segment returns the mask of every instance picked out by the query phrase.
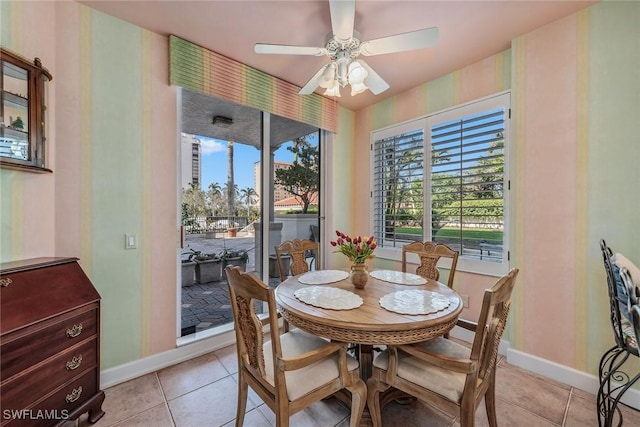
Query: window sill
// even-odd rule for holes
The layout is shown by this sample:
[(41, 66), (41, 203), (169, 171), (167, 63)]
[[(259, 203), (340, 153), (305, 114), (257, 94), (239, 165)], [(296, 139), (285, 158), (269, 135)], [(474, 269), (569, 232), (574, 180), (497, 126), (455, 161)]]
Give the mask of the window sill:
[[(457, 272), (463, 272), (494, 277), (500, 277), (508, 273), (509, 267), (508, 262), (496, 263), (498, 262), (489, 262), (465, 258), (459, 257), (456, 269)], [(402, 261), (402, 249), (378, 248), (375, 253), (375, 257), (381, 259), (395, 261), (401, 263)], [(446, 269), (450, 269), (450, 260), (442, 259), (438, 266)]]

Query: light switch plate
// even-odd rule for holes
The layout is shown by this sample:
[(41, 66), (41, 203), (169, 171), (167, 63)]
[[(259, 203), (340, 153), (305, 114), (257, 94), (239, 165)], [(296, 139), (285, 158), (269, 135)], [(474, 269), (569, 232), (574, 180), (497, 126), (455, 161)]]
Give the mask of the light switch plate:
[(136, 236), (133, 234), (126, 234), (125, 237), (125, 249), (134, 249), (137, 247)]

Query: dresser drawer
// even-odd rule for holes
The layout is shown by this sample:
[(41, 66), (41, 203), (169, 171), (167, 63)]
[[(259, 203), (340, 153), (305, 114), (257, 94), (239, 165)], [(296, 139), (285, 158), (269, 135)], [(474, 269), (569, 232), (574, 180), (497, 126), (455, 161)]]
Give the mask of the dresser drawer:
[(7, 379), (20, 372), (86, 339), (97, 335), (98, 319), (97, 305), (90, 309), (78, 310), (30, 327), (20, 332), (2, 337), (2, 344), (0, 348), (0, 363), (3, 379)]
[[(18, 412), (14, 411), (13, 419), (8, 422), (4, 410), (2, 415), (3, 427), (46, 427), (56, 425), (68, 418), (72, 411), (94, 396), (97, 392), (97, 369), (92, 369), (87, 371), (78, 378), (62, 386), (29, 409)], [(19, 414), (20, 420), (15, 415)]]
[(23, 375), (19, 375), (3, 381), (0, 391), (0, 397), (3, 409), (22, 409), (27, 408), (35, 401), (32, 390), (38, 390), (40, 396), (47, 394), (63, 384), (71, 380), (87, 369), (97, 367), (97, 339), (93, 338), (85, 341), (67, 350), (44, 361)]

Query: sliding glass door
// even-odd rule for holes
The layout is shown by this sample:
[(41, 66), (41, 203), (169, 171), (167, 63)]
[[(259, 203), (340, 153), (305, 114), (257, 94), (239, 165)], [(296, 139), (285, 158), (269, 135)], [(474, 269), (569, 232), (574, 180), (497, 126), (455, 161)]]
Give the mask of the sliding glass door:
[(274, 247), (285, 240), (300, 239), (318, 239), (319, 159), (320, 142), (318, 129), (287, 119), (190, 91), (181, 88), (181, 117), (182, 129), (180, 147), (180, 205), (182, 240), (178, 256), (181, 268), (179, 288), (179, 337), (198, 335), (206, 336), (232, 330), (232, 316), (224, 270), (226, 265), (237, 265), (261, 278), (274, 287), (279, 283)]

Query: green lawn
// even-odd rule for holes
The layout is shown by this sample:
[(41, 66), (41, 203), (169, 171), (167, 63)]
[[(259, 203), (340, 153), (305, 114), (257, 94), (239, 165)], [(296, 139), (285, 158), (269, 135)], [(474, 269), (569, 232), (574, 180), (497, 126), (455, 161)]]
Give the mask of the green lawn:
[[(483, 240), (490, 241), (497, 241), (502, 242), (503, 236), (503, 230), (479, 229), (464, 229), (463, 234), (465, 239)], [(436, 237), (445, 238), (458, 237), (458, 230), (451, 228), (443, 228), (437, 231)], [(396, 233), (407, 234), (413, 234), (422, 235), (422, 228), (406, 227), (404, 228), (396, 228)]]

